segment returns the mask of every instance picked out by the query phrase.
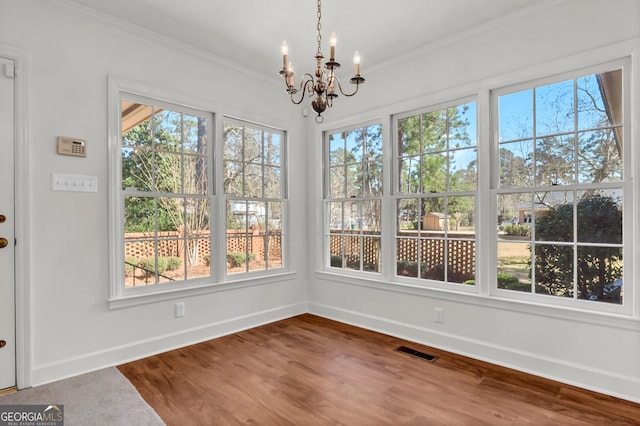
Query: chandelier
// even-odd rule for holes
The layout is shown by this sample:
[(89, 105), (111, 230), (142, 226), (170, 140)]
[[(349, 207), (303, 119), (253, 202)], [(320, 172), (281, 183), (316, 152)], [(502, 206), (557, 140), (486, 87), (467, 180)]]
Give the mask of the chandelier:
[[(301, 103), (307, 94), (314, 99), (310, 102), (317, 115), (314, 120), (318, 123), (322, 123), (324, 119), (321, 114), (328, 108), (333, 107), (333, 99), (338, 97), (337, 89), (343, 95), (349, 97), (354, 96), (358, 91), (359, 85), (364, 83), (365, 79), (360, 76), (360, 57), (356, 49), (354, 56), (354, 76), (350, 79), (350, 83), (355, 84), (355, 90), (351, 93), (345, 93), (339, 80), (334, 72), (341, 66), (335, 59), (336, 36), (334, 32), (330, 37), (330, 59), (322, 66), (323, 55), (321, 51), (321, 0), (317, 0), (317, 7), (317, 51), (314, 57), (316, 61), (316, 69), (314, 74), (306, 73), (296, 88), (293, 68), (288, 59), (288, 46), (285, 40), (282, 45), (283, 67), (279, 73), (284, 79), (287, 93), (290, 94), (292, 102), (297, 105)], [(299, 99), (295, 98), (299, 93)]]

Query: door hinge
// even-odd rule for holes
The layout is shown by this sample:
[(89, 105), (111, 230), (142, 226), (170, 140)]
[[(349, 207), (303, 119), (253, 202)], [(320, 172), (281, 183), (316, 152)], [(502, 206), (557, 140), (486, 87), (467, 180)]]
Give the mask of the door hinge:
[(4, 75), (9, 78), (14, 78), (16, 74), (15, 69), (15, 67), (13, 63), (6, 63), (4, 69)]

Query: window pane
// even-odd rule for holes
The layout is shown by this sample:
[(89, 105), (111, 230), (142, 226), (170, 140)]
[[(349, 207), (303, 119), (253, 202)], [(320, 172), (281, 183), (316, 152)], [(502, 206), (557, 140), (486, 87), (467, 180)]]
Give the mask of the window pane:
[(329, 167), (329, 192), (328, 194), (330, 198), (346, 198), (346, 180), (345, 169), (343, 165), (336, 167)]
[(329, 228), (332, 232), (334, 230), (341, 231), (343, 228), (343, 219), (342, 202), (328, 202), (329, 222)]
[(499, 115), (499, 141), (504, 142), (522, 139), (529, 139), (533, 137), (533, 91), (529, 89), (522, 91), (505, 95), (499, 97), (498, 101)]
[(574, 136), (554, 136), (552, 137), (540, 138), (536, 140), (536, 184), (541, 186), (548, 185), (567, 185), (575, 182), (575, 152), (573, 140)]
[(416, 278), (419, 276), (418, 253), (419, 246), (417, 238), (397, 238), (397, 270), (396, 272), (398, 276), (412, 277)]
[(406, 157), (401, 160), (401, 167), (399, 179), (399, 189), (402, 194), (414, 194), (420, 192), (420, 174), (419, 170), (420, 162), (420, 157), (417, 156), (413, 157)]
[(151, 197), (124, 196), (124, 224), (125, 232), (134, 232), (151, 233), (155, 232), (155, 212), (156, 208), (155, 199)]
[(421, 225), (420, 229), (428, 234), (433, 235), (433, 231), (438, 231), (438, 235), (442, 235), (447, 223), (445, 214), (444, 197), (432, 197), (430, 198), (423, 198), (421, 201)]
[(360, 236), (348, 235), (344, 237), (344, 256), (345, 262), (343, 266), (346, 269), (361, 270), (360, 246), (361, 240)]
[(471, 149), (465, 149), (450, 151), (449, 158), (449, 192), (462, 191), (472, 191), (476, 189), (477, 185), (477, 150), (473, 148)]
[[(153, 114), (153, 106), (136, 102), (125, 99), (121, 99), (121, 120), (122, 142), (124, 146), (133, 146), (144, 145), (151, 146), (150, 118)], [(134, 128), (138, 128), (133, 132), (129, 131)]]
[[(210, 275), (211, 252), (208, 238), (199, 238), (197, 239), (188, 239), (186, 242), (187, 274), (183, 279), (191, 279), (195, 278), (206, 277)], [(208, 237), (207, 232), (200, 235), (205, 235)]]
[(168, 193), (178, 194), (183, 192), (182, 167), (181, 156), (178, 154), (156, 152), (154, 156), (154, 162), (153, 179), (155, 183), (155, 192)]
[(363, 195), (362, 189), (363, 181), (362, 164), (353, 164), (347, 166), (346, 170), (347, 176), (346, 175), (347, 191), (347, 197), (362, 197)]
[(279, 166), (281, 163), (281, 135), (282, 134), (268, 131), (264, 131), (264, 162), (270, 165)]
[(475, 285), (475, 241), (471, 240), (449, 240), (447, 248), (447, 272), (446, 280), (447, 282), (471, 285)]
[(622, 304), (623, 291), (622, 266), (622, 249), (611, 247), (592, 247), (584, 246), (578, 248), (578, 268), (579, 272), (578, 279), (578, 298), (609, 303)]
[(422, 168), (421, 172), (422, 186), (422, 193), (444, 192), (446, 190), (447, 174), (447, 153), (440, 153), (438, 154), (428, 154), (422, 156)]
[(258, 130), (252, 129), (245, 127), (244, 132), (244, 156), (244, 162), (249, 163), (262, 163), (263, 154), (262, 149), (262, 132)]
[(184, 193), (191, 194), (199, 194), (204, 195), (208, 193), (207, 178), (207, 157), (201, 156), (187, 155), (183, 156), (184, 166), (183, 170), (184, 172)]
[(244, 191), (243, 178), (243, 168), (242, 163), (233, 161), (224, 161), (224, 171), (225, 175), (224, 182), (224, 190), (225, 194), (237, 196), (242, 196)]
[(364, 196), (381, 196), (383, 187), (383, 168), (381, 162), (365, 162), (364, 165), (363, 182)]
[(242, 127), (226, 123), (224, 133), (224, 158), (228, 160), (241, 161), (243, 160), (243, 132)]
[(586, 132), (582, 132), (578, 134), (579, 153), (578, 160), (578, 177), (580, 183), (614, 182), (623, 180), (622, 153), (622, 135), (621, 128), (604, 129)]
[(367, 159), (371, 160), (382, 161), (383, 150), (382, 143), (382, 133), (381, 135), (382, 126), (378, 124), (370, 126), (365, 129), (366, 135), (366, 143), (365, 150), (367, 153)]
[(201, 235), (205, 230), (207, 235), (210, 228), (210, 203), (208, 198), (181, 198), (181, 202), (185, 203), (184, 207), (185, 211), (185, 222), (181, 225), (185, 230), (185, 234), (190, 237), (196, 235)]
[(574, 97), (574, 84), (573, 80), (566, 81), (536, 88), (535, 91), (536, 135), (543, 136), (561, 133), (571, 132), (575, 129), (574, 118), (575, 120)]
[(623, 220), (622, 211), (622, 202), (620, 190), (615, 192), (611, 191), (606, 192), (602, 191), (597, 193), (587, 192), (580, 193), (577, 205), (577, 236), (578, 242), (591, 243), (614, 244), (622, 244), (622, 224)]
[(345, 140), (343, 137), (343, 133), (331, 134), (329, 143), (330, 147), (329, 160), (331, 166), (336, 166), (345, 164)]
[(445, 241), (441, 239), (420, 239), (420, 253), (419, 270), (422, 278), (439, 281), (445, 281), (445, 267), (446, 263), (445, 250)]
[(362, 267), (364, 271), (375, 272), (380, 272), (381, 248), (381, 238), (374, 236), (366, 235), (363, 239), (363, 263)]
[(542, 192), (536, 193), (536, 205), (535, 238), (538, 241), (552, 241), (573, 242), (574, 238), (574, 214), (573, 191), (556, 191), (554, 192)]
[(437, 110), (422, 115), (422, 124), (421, 128), (422, 134), (422, 147), (421, 152), (424, 153), (446, 151), (447, 145), (447, 114), (446, 110)]
[(381, 217), (382, 213), (380, 200), (374, 200), (370, 201), (366, 201), (362, 202), (362, 210), (361, 214), (362, 218), (362, 229), (371, 233), (375, 233), (379, 235), (381, 228)]
[(578, 128), (582, 130), (596, 128), (606, 127), (622, 123), (622, 69), (598, 74), (594, 74), (583, 77), (577, 79), (578, 113)]
[(344, 203), (344, 229), (357, 230), (361, 230), (361, 209), (360, 202), (356, 201), (350, 201)]
[(499, 149), (500, 161), (500, 187), (524, 187), (533, 185), (533, 142), (530, 140), (501, 144)]
[(249, 164), (245, 163), (244, 166), (245, 179), (244, 182), (245, 183), (244, 190), (242, 195), (246, 197), (263, 197), (263, 169), (262, 165), (256, 164)]
[(363, 160), (363, 154), (365, 149), (362, 129), (354, 129), (346, 133), (346, 148), (347, 152), (346, 161), (348, 163), (361, 163)]
[(406, 230), (416, 230), (420, 229), (420, 221), (421, 217), (418, 199), (400, 199), (398, 202), (398, 234)]
[(155, 150), (160, 151), (172, 151), (174, 152), (182, 150), (183, 135), (182, 134), (182, 113), (165, 110), (160, 110), (154, 117), (153, 123), (154, 125), (153, 133), (154, 137), (153, 141)]
[(398, 128), (399, 150), (399, 156), (414, 155), (421, 153), (421, 139), (420, 116), (418, 115), (398, 120)]
[(497, 246), (497, 288), (525, 292), (531, 292), (531, 244), (519, 243), (498, 239)]
[(448, 236), (451, 238), (475, 238), (475, 198), (472, 196), (465, 196), (463, 197), (449, 197), (447, 209), (448, 213)]
[(207, 152), (207, 136), (206, 119), (199, 117), (186, 114), (183, 114), (183, 144), (185, 153), (197, 154), (206, 156)]
[(539, 294), (549, 295), (561, 297), (573, 297), (574, 247), (569, 245), (539, 244), (535, 244), (535, 292)]
[(264, 177), (265, 191), (264, 198), (281, 198), (281, 169), (278, 167), (264, 166)]
[(531, 194), (527, 193), (516, 193), (512, 194), (498, 194), (498, 203), (497, 234), (499, 239), (508, 240), (510, 241), (515, 240), (529, 241), (531, 238), (531, 231), (533, 215), (532, 207), (533, 203)]
[(449, 149), (454, 149), (475, 146), (477, 141), (476, 103), (472, 102), (454, 107), (448, 109), (449, 115)]

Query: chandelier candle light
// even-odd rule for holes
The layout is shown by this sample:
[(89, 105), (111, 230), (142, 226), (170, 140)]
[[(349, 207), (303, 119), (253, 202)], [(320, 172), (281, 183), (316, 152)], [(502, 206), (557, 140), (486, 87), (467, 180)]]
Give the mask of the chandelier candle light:
[[(303, 101), (306, 95), (315, 96), (311, 103), (313, 109), (317, 114), (315, 121), (321, 124), (324, 120), (321, 114), (328, 108), (333, 107), (333, 99), (337, 97), (336, 86), (340, 93), (348, 97), (355, 95), (358, 91), (359, 85), (364, 83), (365, 79), (360, 76), (360, 57), (356, 49), (354, 56), (354, 76), (350, 79), (351, 83), (356, 85), (355, 91), (351, 93), (344, 93), (340, 81), (334, 73), (341, 66), (335, 59), (336, 36), (333, 32), (330, 39), (330, 58), (324, 65), (325, 71), (322, 65), (323, 55), (321, 51), (321, 0), (317, 0), (317, 15), (318, 19), (317, 26), (317, 52), (315, 56), (316, 64), (315, 76), (309, 73), (305, 73), (297, 88), (295, 84), (293, 68), (288, 58), (288, 46), (285, 40), (282, 45), (283, 67), (279, 73), (285, 79), (286, 91), (290, 94), (292, 102), (297, 105)], [(296, 100), (294, 96), (300, 93), (300, 97)]]

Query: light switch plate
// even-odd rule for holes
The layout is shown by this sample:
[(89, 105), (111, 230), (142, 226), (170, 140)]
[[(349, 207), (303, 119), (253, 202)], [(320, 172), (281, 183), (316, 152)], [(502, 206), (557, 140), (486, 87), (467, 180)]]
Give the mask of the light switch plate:
[(57, 191), (84, 192), (97, 192), (97, 176), (61, 174), (54, 173), (52, 176), (52, 190)]

